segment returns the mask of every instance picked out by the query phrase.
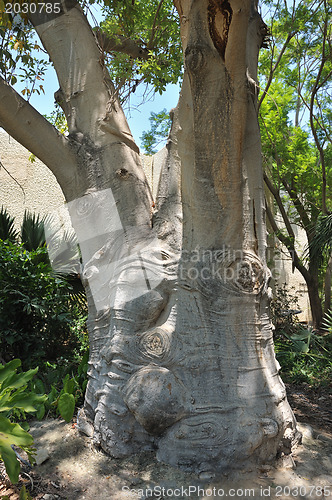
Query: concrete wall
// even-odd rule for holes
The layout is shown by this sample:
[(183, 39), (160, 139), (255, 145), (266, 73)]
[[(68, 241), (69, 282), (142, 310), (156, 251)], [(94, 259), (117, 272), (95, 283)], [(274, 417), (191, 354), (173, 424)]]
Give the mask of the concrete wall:
[[(291, 256), (286, 248), (272, 235), (269, 237), (268, 256), (269, 265), (272, 273), (272, 287), (281, 286), (286, 283), (290, 295), (297, 298), (300, 312), (297, 316), (300, 322), (311, 323), (312, 319), (309, 299), (308, 295), (306, 282), (301, 274), (297, 269), (293, 269)], [(297, 245), (296, 249), (299, 255), (301, 255), (306, 246), (307, 242), (305, 231), (294, 224), (292, 226), (296, 239)], [(276, 216), (276, 220), (278, 227), (283, 228), (283, 223), (280, 217)]]
[[(22, 146), (0, 128), (0, 160), (3, 166), (0, 166), (0, 206), (2, 205), (7, 209), (10, 214), (16, 218), (16, 224), (19, 228), (25, 209), (35, 212), (42, 214), (41, 215), (60, 212), (67, 222), (64, 196), (54, 176), (50, 171), (41, 161), (36, 158), (34, 162), (29, 161), (30, 152)], [(165, 150), (162, 150), (153, 157), (151, 156), (142, 155), (142, 165), (154, 197), (156, 197), (160, 172)]]
[(54, 176), (44, 164), (37, 159), (32, 164), (29, 160), (30, 153), (0, 128), (0, 160), (3, 166), (0, 167), (0, 205), (4, 206), (12, 216), (15, 216), (17, 226), (19, 226), (23, 218), (24, 210), (27, 209), (44, 215), (58, 210), (64, 207), (64, 198), (61, 190)]

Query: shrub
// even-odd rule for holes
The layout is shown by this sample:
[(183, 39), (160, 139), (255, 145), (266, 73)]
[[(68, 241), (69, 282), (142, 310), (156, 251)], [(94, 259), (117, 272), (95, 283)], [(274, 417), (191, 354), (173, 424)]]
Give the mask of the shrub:
[(14, 484), (18, 481), (20, 466), (12, 446), (15, 445), (27, 452), (30, 461), (33, 461), (33, 439), (31, 435), (17, 423), (11, 422), (11, 418), (16, 411), (21, 415), (27, 412), (29, 413), (37, 411), (37, 405), (43, 404), (46, 400), (46, 396), (38, 395), (27, 390), (27, 386), (38, 370), (38, 368), (25, 372), (17, 373), (17, 369), (21, 366), (21, 360), (15, 359), (5, 365), (0, 365), (0, 456), (4, 462), (8, 476)]
[(43, 247), (28, 252), (22, 245), (0, 240), (0, 281), (2, 285), (0, 292), (0, 345), (2, 358), (7, 361), (13, 358), (21, 358), (24, 368), (35, 366), (47, 360), (52, 362), (61, 357), (72, 360), (74, 351), (79, 348), (78, 330), (77, 325), (81, 323), (84, 306), (81, 301), (76, 303), (71, 294), (72, 289), (70, 284), (62, 277), (53, 273), (47, 258), (47, 249)]
[(271, 316), (272, 322), (275, 327), (275, 336), (279, 336), (281, 332), (290, 334), (296, 332), (299, 325), (298, 319), (295, 311), (299, 309), (298, 299), (290, 293), (285, 282), (282, 286), (276, 287), (273, 298), (271, 302)]

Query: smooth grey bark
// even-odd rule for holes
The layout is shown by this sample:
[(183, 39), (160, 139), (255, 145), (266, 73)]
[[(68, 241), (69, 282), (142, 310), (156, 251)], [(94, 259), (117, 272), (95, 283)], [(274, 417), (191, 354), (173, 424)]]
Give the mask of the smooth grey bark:
[[(141, 167), (138, 152), (106, 71), (95, 39), (79, 7), (73, 8), (56, 19), (33, 20), (39, 35), (57, 70), (60, 86), (58, 98), (68, 119), (70, 134), (65, 147), (75, 154), (76, 166), (70, 167), (71, 183), (59, 180), (66, 197), (83, 256), (83, 277), (89, 302), (90, 368), (84, 408), (80, 413), (79, 426), (113, 456), (120, 457), (148, 449), (157, 449), (158, 459), (185, 469), (209, 474), (221, 469), (247, 466), (251, 462), (273, 461), (278, 454), (289, 453), (299, 438), (274, 353), (269, 310), (269, 272), (265, 261), (266, 241), (264, 197), (257, 109), (257, 59), (265, 28), (258, 13), (256, 1), (177, 0), (176, 5), (181, 20), (185, 73), (179, 104), (173, 112), (173, 122), (155, 207)], [(39, 157), (40, 152), (34, 143), (32, 149)], [(1, 120), (6, 129), (5, 113)]]

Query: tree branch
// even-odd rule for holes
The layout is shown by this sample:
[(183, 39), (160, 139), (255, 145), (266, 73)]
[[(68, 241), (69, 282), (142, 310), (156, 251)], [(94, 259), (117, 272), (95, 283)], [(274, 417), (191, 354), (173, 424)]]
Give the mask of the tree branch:
[(282, 182), (290, 197), (293, 202), (296, 209), (299, 215), (304, 228), (307, 234), (308, 239), (310, 240), (310, 229), (312, 225), (311, 221), (307, 214), (307, 212), (298, 196), (298, 193), (295, 191), (294, 186), (290, 186), (285, 178), (284, 179), (283, 177)]
[[(62, 12), (56, 17), (46, 13), (31, 14), (31, 20), (40, 38), (54, 65), (60, 85), (57, 97), (66, 115), (69, 131), (69, 140), (77, 150), (77, 161), (79, 165), (79, 174), (75, 179), (76, 184), (75, 188), (76, 198), (80, 198), (87, 193), (111, 190), (123, 229), (138, 227), (147, 232), (151, 231), (151, 216), (152, 196), (140, 161), (139, 150), (133, 138), (113, 84), (106, 69), (101, 49), (81, 7), (72, 0), (49, 0), (61, 4)], [(91, 239), (95, 228), (90, 227)], [(97, 238), (94, 244), (99, 244)]]
[[(326, 199), (327, 182), (326, 175), (325, 155), (318, 136), (314, 123), (314, 106), (316, 95), (319, 89), (325, 82), (320, 83), (320, 79), (322, 75), (325, 64), (327, 61), (326, 51), (325, 46), (327, 38), (327, 15), (324, 21), (323, 35), (322, 48), (322, 57), (321, 62), (312, 90), (309, 108), (310, 116), (310, 125), (311, 129), (317, 148), (319, 152), (322, 170), (322, 210), (324, 214), (328, 214)], [(324, 4), (326, 8), (326, 3), (324, 0)]]
[(0, 124), (6, 131), (10, 135), (30, 151), (49, 167), (56, 177), (59, 183), (62, 187), (70, 182), (76, 171), (76, 160), (74, 152), (70, 148), (69, 141), (34, 108), (17, 93), (4, 79), (0, 77)]
[(136, 59), (140, 59), (145, 60), (149, 59), (149, 51), (147, 48), (143, 47), (134, 41), (122, 35), (117, 35), (116, 37), (112, 37), (105, 33), (100, 30), (96, 32), (97, 39), (99, 43), (102, 50), (107, 53), (114, 52), (119, 52), (124, 53)]
[(158, 16), (164, 0), (160, 0), (155, 15), (151, 32), (151, 35), (149, 41), (147, 45), (148, 49), (150, 49), (152, 48), (155, 35), (157, 29), (156, 28), (156, 24), (157, 18)]
[(295, 240), (295, 235), (292, 227), (284, 207), (279, 193), (277, 189), (275, 188), (265, 172), (264, 173), (264, 181), (269, 190), (273, 196), (277, 204), (283, 219), (286, 228), (289, 235), (289, 236), (294, 243)]
[(295, 34), (295, 32), (290, 32), (292, 33), (289, 33), (285, 42), (280, 52), (276, 62), (273, 68), (271, 69), (267, 83), (258, 104), (258, 110), (259, 110), (262, 103), (267, 94), (273, 79), (275, 71), (276, 71), (280, 63), (286, 49), (287, 48), (290, 41), (293, 37)]
[[(124, 114), (117, 97), (116, 91), (105, 66), (100, 48), (92, 30), (81, 7), (77, 4), (68, 9), (66, 6), (69, 0), (61, 0), (61, 4), (64, 11), (61, 15), (55, 18), (46, 13), (31, 14), (31, 20), (40, 38), (54, 65), (60, 85), (59, 102), (67, 117), (68, 127), (71, 134), (82, 134), (98, 147), (102, 147), (109, 144), (122, 142), (136, 152), (140, 151), (134, 141)], [(58, 3), (58, 0), (49, 0)]]
[(288, 250), (292, 260), (293, 267), (297, 268), (304, 278), (306, 282), (311, 279), (310, 275), (308, 271), (299, 258), (294, 246), (294, 244), (290, 242), (289, 238), (282, 233), (278, 227), (271, 211), (266, 203), (266, 211), (269, 222), (276, 236), (279, 240)]

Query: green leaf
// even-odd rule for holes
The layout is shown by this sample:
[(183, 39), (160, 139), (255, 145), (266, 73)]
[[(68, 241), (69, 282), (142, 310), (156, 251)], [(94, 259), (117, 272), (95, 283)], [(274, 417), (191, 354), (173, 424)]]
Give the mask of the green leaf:
[(20, 365), (21, 367), (21, 360), (17, 359), (15, 359), (5, 364), (7, 365), (0, 365), (0, 383), (2, 383), (8, 376), (13, 374), (13, 370), (14, 372)]
[(64, 393), (73, 394), (75, 387), (75, 381), (72, 377), (72, 379), (69, 379), (69, 378), (65, 380), (63, 389), (64, 391)]
[(20, 465), (14, 452), (10, 445), (15, 445), (20, 447), (25, 446), (31, 446), (33, 443), (33, 437), (25, 431), (19, 424), (13, 424), (6, 417), (0, 416), (0, 455), (5, 464), (6, 470), (11, 482), (17, 483), (20, 469)]
[(65, 393), (60, 396), (58, 403), (58, 409), (62, 418), (68, 423), (69, 423), (73, 416), (75, 408), (75, 399), (73, 395), (71, 394)]
[(26, 488), (24, 484), (20, 491), (19, 500), (32, 500), (32, 498), (28, 491), (27, 492)]
[(20, 465), (17, 458), (15, 453), (11, 446), (4, 443), (0, 431), (0, 454), (3, 461), (5, 465), (6, 471), (9, 477), (10, 481), (14, 484), (18, 482), (19, 475), (20, 469)]
[(294, 349), (298, 352), (304, 353), (308, 353), (309, 351), (309, 346), (306, 342), (300, 341), (295, 341), (293, 342), (294, 346)]
[(16, 408), (21, 409), (27, 412), (33, 412), (37, 411), (36, 404), (45, 402), (47, 395), (40, 396), (42, 395), (37, 395), (33, 393), (23, 394), (18, 393), (13, 395), (9, 403), (11, 408)]
[(45, 405), (40, 405), (37, 409), (36, 417), (39, 421), (42, 420), (45, 415), (46, 410)]
[(13, 375), (6, 380), (5, 379), (2, 385), (2, 389), (9, 387), (14, 389), (16, 388), (17, 389), (26, 385), (34, 376), (38, 371), (38, 367), (36, 368), (23, 373), (15, 374), (11, 374)]
[(27, 421), (23, 421), (24, 422), (20, 422), (19, 426), (20, 425), (24, 430), (28, 432), (30, 430), (30, 426)]
[(56, 388), (52, 385), (50, 393), (48, 395), (48, 400), (49, 404), (51, 404), (56, 400), (58, 396), (58, 392)]
[(291, 335), (289, 338), (293, 341), (301, 340), (300, 341), (306, 340), (310, 340), (311, 336), (312, 336), (312, 332), (309, 330), (305, 330), (302, 333)]
[(37, 378), (34, 382), (34, 392), (36, 392), (38, 394), (45, 394), (45, 386), (43, 382), (39, 379)]

